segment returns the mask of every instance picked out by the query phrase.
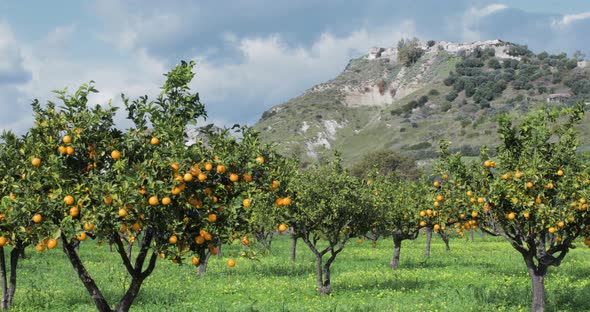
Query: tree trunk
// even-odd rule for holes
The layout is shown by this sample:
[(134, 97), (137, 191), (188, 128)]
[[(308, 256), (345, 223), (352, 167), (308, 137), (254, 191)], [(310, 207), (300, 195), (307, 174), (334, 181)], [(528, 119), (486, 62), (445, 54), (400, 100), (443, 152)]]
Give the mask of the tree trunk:
[(393, 238), (394, 244), (394, 250), (393, 257), (390, 263), (391, 269), (393, 270), (397, 269), (397, 268), (399, 264), (400, 255), (402, 240), (399, 238), (395, 237)]
[(531, 312), (543, 312), (545, 309), (545, 286), (544, 284), (545, 270), (540, 270), (536, 268), (532, 259), (525, 259), (527, 266), (528, 271), (531, 279), (532, 291), (533, 294), (532, 299), (532, 305)]
[(320, 290), (320, 295), (326, 295), (330, 294), (331, 290), (331, 286), (330, 271), (331, 262), (327, 261), (324, 265), (323, 271), (324, 275), (324, 279), (323, 284)]
[(327, 295), (331, 292), (330, 275), (330, 268), (328, 262), (323, 266), (322, 256), (318, 254), (316, 256), (316, 268), (317, 280), (318, 294), (321, 296)]
[(131, 259), (133, 244), (132, 242), (128, 242), (127, 244), (128, 244), (127, 250), (126, 252), (127, 258)]
[(218, 248), (217, 253), (217, 259), (221, 259), (222, 257), (222, 243), (221, 238), (218, 242), (217, 247)]
[(7, 284), (7, 275), (4, 248), (0, 246), (0, 267), (2, 283), (2, 301), (0, 306), (2, 310), (9, 310), (16, 290), (17, 266), (19, 258), (21, 257), (23, 248), (20, 244), (16, 244), (18, 245), (12, 249), (10, 256), (10, 276)]
[(449, 238), (448, 234), (442, 230), (438, 231), (438, 233), (445, 244), (445, 247), (446, 251), (450, 251)]
[(83, 265), (79, 257), (74, 248), (68, 241), (64, 234), (62, 232), (61, 236), (63, 244), (63, 249), (78, 275), (80, 279), (93, 299), (97, 309), (101, 312), (111, 312), (110, 306), (102, 294), (100, 290)]
[(470, 229), (470, 237), (472, 242), (474, 242), (474, 232), (476, 232), (472, 229), (471, 231)]
[(296, 258), (297, 244), (297, 237), (293, 237), (291, 241), (291, 251), (290, 256), (291, 262), (295, 262)]
[(202, 278), (205, 273), (206, 273), (207, 267), (208, 262), (211, 255), (210, 251), (209, 253), (208, 251), (203, 261), (200, 261), (198, 267), (198, 277), (201, 278)]
[(424, 257), (429, 257), (430, 255), (431, 246), (432, 234), (432, 228), (427, 227), (425, 228), (426, 234), (426, 244), (424, 253)]

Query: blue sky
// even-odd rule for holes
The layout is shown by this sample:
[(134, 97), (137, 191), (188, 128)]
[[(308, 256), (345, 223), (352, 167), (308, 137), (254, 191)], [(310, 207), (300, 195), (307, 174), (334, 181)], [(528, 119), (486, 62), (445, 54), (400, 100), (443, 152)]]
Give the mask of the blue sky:
[[(349, 59), (363, 55), (373, 46), (393, 47), (400, 38), (414, 36), (424, 40), (471, 41), (497, 38), (528, 45), (533, 51), (566, 52), (570, 55), (578, 49), (590, 57), (590, 0), (546, 1), (519, 0), (503, 1), (439, 1), (354, 0), (344, 1), (281, 0), (191, 1), (185, 0), (163, 1), (148, 0), (44, 1), (18, 1), (0, 0), (0, 129), (12, 129), (22, 133), (32, 124), (30, 102), (36, 98), (44, 102), (52, 98), (51, 90), (67, 87), (71, 90), (93, 79), (100, 92), (92, 101), (103, 104), (112, 99), (115, 105), (120, 103), (119, 96), (122, 91), (131, 96), (156, 95), (164, 79), (162, 74), (181, 60), (195, 59), (198, 64), (194, 89), (199, 91), (209, 113), (209, 121), (222, 125), (253, 124), (265, 110), (302, 93), (313, 85), (335, 77), (346, 65)], [(126, 125), (122, 112), (117, 118), (122, 126)]]

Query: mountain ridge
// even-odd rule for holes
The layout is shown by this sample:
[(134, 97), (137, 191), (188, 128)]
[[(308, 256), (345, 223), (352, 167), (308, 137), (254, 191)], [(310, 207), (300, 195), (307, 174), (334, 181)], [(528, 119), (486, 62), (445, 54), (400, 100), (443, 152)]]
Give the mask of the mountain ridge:
[[(468, 43), (436, 42), (416, 43), (414, 47), (420, 56), (410, 64), (401, 64), (397, 47), (371, 47), (367, 54), (351, 60), (337, 77), (309, 88), (301, 95), (265, 111), (254, 127), (259, 130), (264, 141), (276, 143), (283, 153), (298, 156), (304, 165), (325, 158), (333, 148), (342, 152), (345, 163), (352, 164), (368, 151), (386, 148), (400, 151), (420, 159), (435, 157), (439, 139), (453, 140), (456, 149), (467, 155), (475, 154), (481, 145), (493, 145), (495, 136), (494, 116), (500, 113), (521, 113), (549, 100), (552, 94), (562, 94), (563, 98), (547, 105), (565, 106), (590, 99), (590, 66), (579, 55), (569, 58), (564, 53), (552, 55), (545, 52), (535, 54), (525, 46), (496, 39)], [(590, 138), (590, 131), (584, 127), (582, 136)]]

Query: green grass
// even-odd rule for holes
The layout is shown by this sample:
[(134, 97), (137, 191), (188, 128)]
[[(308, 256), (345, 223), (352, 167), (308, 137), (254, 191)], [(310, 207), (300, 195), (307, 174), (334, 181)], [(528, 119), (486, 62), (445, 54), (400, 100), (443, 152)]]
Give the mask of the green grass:
[[(198, 279), (193, 265), (176, 266), (169, 261), (159, 260), (154, 273), (146, 280), (131, 311), (494, 311), (528, 311), (531, 294), (528, 277), (521, 257), (503, 239), (488, 237), (483, 239), (476, 234), (475, 243), (464, 239), (451, 240), (451, 252), (446, 252), (440, 239), (434, 238), (431, 257), (425, 260), (422, 255), (424, 244), (423, 236), (413, 242), (404, 242), (399, 270), (392, 272), (388, 265), (392, 252), (391, 240), (379, 241), (376, 249), (371, 248), (369, 241), (359, 245), (355, 240), (348, 245), (333, 265), (333, 295), (321, 298), (316, 294), (313, 256), (304, 244), (299, 243), (297, 263), (289, 262), (289, 239), (284, 236), (274, 241), (271, 255), (259, 256), (259, 261), (237, 258), (237, 266), (231, 270), (225, 264), (228, 256), (236, 257), (240, 248), (236, 246), (226, 247), (224, 259), (213, 259), (204, 278)], [(58, 250), (40, 253), (28, 249), (28, 259), (19, 262), (18, 284), (13, 311), (95, 311), (94, 305), (63, 253)], [(572, 250), (559, 268), (551, 268), (546, 279), (548, 311), (588, 311), (590, 306), (587, 296), (590, 285), (590, 249), (582, 247)], [(82, 259), (108, 299), (112, 302), (121, 296), (129, 280), (116, 253), (110, 253), (107, 246), (98, 247), (89, 241), (82, 246)]]

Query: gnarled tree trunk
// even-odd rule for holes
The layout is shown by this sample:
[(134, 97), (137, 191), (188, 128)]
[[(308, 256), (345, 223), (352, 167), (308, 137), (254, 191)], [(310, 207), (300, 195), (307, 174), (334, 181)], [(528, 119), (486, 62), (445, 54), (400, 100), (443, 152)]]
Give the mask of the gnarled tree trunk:
[(0, 246), (0, 271), (2, 282), (2, 301), (0, 306), (2, 310), (9, 310), (16, 290), (17, 265), (19, 259), (23, 254), (24, 247), (18, 243), (12, 250), (10, 256), (10, 276), (7, 284), (7, 274), (5, 258), (4, 252), (4, 248)]

